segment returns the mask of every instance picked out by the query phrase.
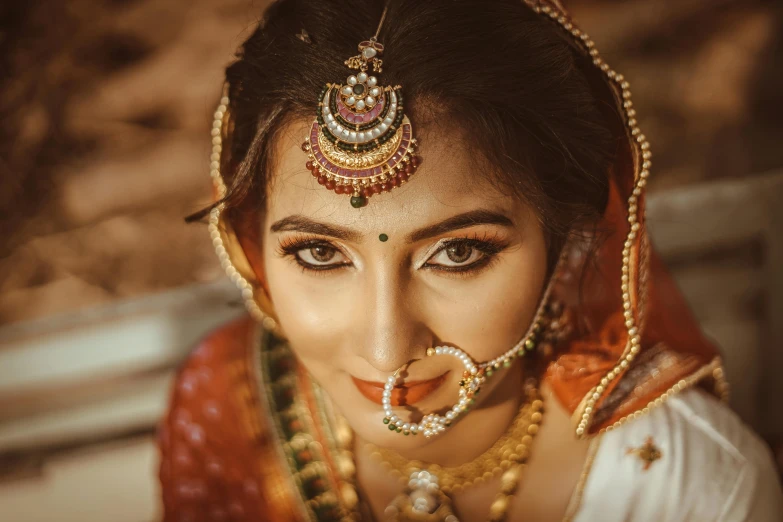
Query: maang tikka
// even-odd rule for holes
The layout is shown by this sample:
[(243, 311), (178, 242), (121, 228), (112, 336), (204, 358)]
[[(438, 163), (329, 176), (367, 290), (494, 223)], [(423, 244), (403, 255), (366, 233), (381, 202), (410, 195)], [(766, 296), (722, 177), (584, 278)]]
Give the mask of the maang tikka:
[(385, 9), (374, 37), (358, 44), (359, 54), (344, 61), (347, 67), (359, 72), (348, 76), (344, 85), (327, 83), (319, 94), (316, 118), (302, 147), (309, 157), (306, 166), (321, 185), (338, 194), (349, 194), (351, 205), (356, 208), (366, 206), (369, 196), (391, 190), (406, 182), (419, 166), (420, 158), (414, 154), (416, 145), (410, 121), (404, 113), (401, 86), (380, 86), (374, 73), (381, 73), (384, 47), (377, 39), (386, 14)]

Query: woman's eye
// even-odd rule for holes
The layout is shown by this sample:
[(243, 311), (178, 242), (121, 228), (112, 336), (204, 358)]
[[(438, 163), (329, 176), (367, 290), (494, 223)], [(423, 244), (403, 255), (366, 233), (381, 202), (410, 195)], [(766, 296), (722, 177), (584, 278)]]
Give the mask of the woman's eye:
[(343, 254), (336, 248), (326, 245), (316, 245), (298, 250), (295, 255), (301, 263), (317, 267), (326, 267), (345, 264), (347, 260)]
[(474, 246), (464, 242), (458, 242), (446, 246), (437, 252), (428, 260), (427, 265), (432, 266), (438, 266), (446, 268), (455, 268), (466, 267), (474, 264), (485, 258), (488, 255)]

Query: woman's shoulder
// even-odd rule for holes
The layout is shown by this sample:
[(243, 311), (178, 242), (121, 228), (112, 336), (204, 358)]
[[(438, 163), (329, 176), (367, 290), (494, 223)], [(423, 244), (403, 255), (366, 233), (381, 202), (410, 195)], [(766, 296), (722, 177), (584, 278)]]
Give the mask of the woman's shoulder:
[(180, 367), (173, 382), (168, 411), (162, 420), (158, 432), (160, 455), (159, 473), (164, 507), (164, 519), (221, 520), (227, 517), (240, 518), (258, 509), (262, 485), (258, 474), (259, 464), (264, 458), (265, 435), (256, 412), (255, 401), (257, 396), (250, 368), (250, 348), (257, 333), (253, 321), (243, 317), (217, 329), (204, 338)]
[(583, 493), (581, 507), (575, 520), (591, 520), (597, 511), (612, 505), (610, 520), (653, 520), (778, 521), (783, 513), (783, 499), (778, 478), (769, 449), (727, 406), (701, 390), (691, 389), (670, 398), (660, 406), (653, 408), (646, 414), (602, 435)]

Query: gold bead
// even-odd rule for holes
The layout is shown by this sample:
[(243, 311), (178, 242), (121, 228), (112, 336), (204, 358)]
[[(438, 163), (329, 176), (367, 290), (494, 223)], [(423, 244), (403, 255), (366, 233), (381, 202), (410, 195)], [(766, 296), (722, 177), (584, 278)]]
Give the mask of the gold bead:
[(509, 501), (507, 496), (498, 496), (492, 504), (490, 508), (490, 515), (493, 519), (500, 520), (505, 514), (508, 508)]
[(539, 429), (539, 426), (535, 424), (528, 426), (528, 428), (527, 430), (530, 435), (534, 435), (538, 433)]

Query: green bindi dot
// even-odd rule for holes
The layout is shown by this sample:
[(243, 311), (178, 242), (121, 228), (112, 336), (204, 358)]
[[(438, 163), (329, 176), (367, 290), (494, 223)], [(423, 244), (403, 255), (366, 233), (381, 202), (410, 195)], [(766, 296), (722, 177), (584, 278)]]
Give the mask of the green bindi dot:
[(379, 235), (379, 239), (381, 242), (385, 242), (388, 240), (388, 236), (387, 235), (382, 233), (382, 234)]

